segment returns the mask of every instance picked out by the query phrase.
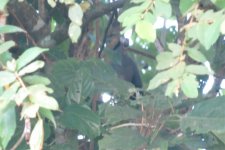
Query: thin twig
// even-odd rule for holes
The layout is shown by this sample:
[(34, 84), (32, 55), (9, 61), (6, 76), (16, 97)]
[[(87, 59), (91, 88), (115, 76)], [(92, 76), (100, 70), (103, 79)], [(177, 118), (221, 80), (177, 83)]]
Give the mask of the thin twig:
[(136, 127), (149, 127), (149, 124), (135, 123), (124, 123), (126, 124), (121, 124), (110, 128), (110, 130), (112, 130), (124, 127), (133, 127), (131, 126)]

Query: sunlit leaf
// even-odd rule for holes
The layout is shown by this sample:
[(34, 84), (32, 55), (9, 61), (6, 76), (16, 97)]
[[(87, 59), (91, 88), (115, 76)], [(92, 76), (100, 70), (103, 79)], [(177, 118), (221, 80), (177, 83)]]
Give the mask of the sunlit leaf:
[(81, 34), (81, 29), (79, 25), (78, 27), (78, 25), (74, 23), (70, 23), (68, 31), (69, 36), (73, 43), (76, 43), (77, 42), (79, 37)]
[(220, 32), (223, 34), (225, 34), (225, 20), (224, 20), (221, 25), (220, 28)]
[(181, 84), (181, 88), (183, 92), (186, 96), (190, 98), (194, 98), (198, 97), (198, 82), (196, 80), (196, 76), (191, 74), (186, 74), (183, 76), (183, 80)]
[(185, 71), (193, 74), (201, 75), (210, 74), (209, 70), (207, 69), (208, 68), (202, 65), (188, 65), (185, 70), (187, 70)]
[(36, 75), (31, 75), (23, 77), (23, 81), (31, 85), (38, 84), (48, 85), (52, 82), (47, 78), (42, 76)]
[(25, 75), (26, 74), (32, 73), (41, 68), (43, 68), (45, 63), (43, 62), (45, 61), (37, 61), (39, 60), (35, 61), (25, 67), (20, 70), (18, 74), (21, 76)]
[(170, 4), (170, 3), (160, 0), (156, 0), (158, 1), (155, 1), (155, 13), (154, 11), (155, 15), (163, 17), (168, 18), (171, 16), (172, 12), (172, 8)]
[(12, 103), (14, 105), (16, 104), (11, 102), (14, 102), (11, 100), (14, 100), (16, 93), (20, 86), (20, 83), (18, 82), (14, 82), (10, 87), (0, 94), (0, 117), (2, 113), (6, 110), (7, 110), (8, 107), (11, 107)]
[(30, 100), (34, 103), (40, 106), (41, 107), (48, 109), (55, 110), (59, 110), (59, 106), (57, 101), (52, 97), (48, 96), (45, 92), (39, 91), (35, 92), (31, 92), (29, 98), (30, 96)]
[(162, 52), (158, 55), (157, 55), (156, 59), (158, 63), (157, 64), (156, 69), (158, 70), (162, 70), (172, 67), (176, 64), (177, 64), (179, 60), (176, 58), (174, 58), (172, 53), (170, 52)]
[(31, 103), (25, 102), (27, 103), (23, 103), (23, 107), (21, 113), (21, 118), (27, 118), (25, 117), (31, 118), (35, 118), (37, 115), (37, 113), (39, 109), (39, 105)]
[(189, 56), (194, 60), (199, 62), (203, 62), (202, 63), (207, 61), (206, 56), (205, 58), (204, 54), (202, 54), (199, 50), (195, 49), (188, 49), (187, 52), (188, 56)]
[(196, 1), (197, 0), (181, 0), (180, 3), (179, 7), (181, 11), (182, 14), (185, 14), (191, 7)]
[(56, 0), (47, 0), (47, 1), (50, 6), (54, 8), (56, 5)]
[[(100, 133), (100, 119), (98, 115), (88, 109), (83, 107), (79, 105), (74, 104), (65, 108), (61, 117), (60, 118), (61, 121), (64, 126), (71, 129), (76, 129), (80, 131), (81, 133), (86, 135), (91, 138), (93, 138), (99, 135)], [(71, 119), (72, 118), (74, 119)]]
[(3, 86), (11, 83), (16, 80), (16, 76), (12, 73), (7, 71), (0, 71), (0, 86)]
[(182, 52), (182, 47), (180, 45), (173, 43), (168, 43), (168, 47), (172, 52), (174, 57), (179, 56)]
[(177, 79), (183, 76), (185, 70), (186, 64), (185, 62), (181, 62), (179, 63), (172, 68), (170, 70), (170, 75), (173, 79)]
[(15, 97), (15, 101), (17, 105), (21, 105), (28, 95), (29, 93), (27, 89), (25, 88), (20, 88), (16, 94)]
[(4, 9), (9, 1), (10, 0), (1, 0), (0, 3), (0, 11), (2, 11), (3, 13)]
[(165, 71), (161, 72), (154, 76), (152, 80), (150, 80), (150, 83), (148, 87), (148, 90), (151, 90), (156, 88), (162, 84), (163, 84), (170, 80), (171, 78), (170, 73), (172, 73), (168, 70), (169, 71)]
[(170, 82), (169, 82), (166, 89), (165, 95), (171, 97), (172, 97), (173, 93), (178, 94), (177, 92), (179, 91), (176, 91), (178, 86), (179, 86), (179, 80), (174, 80)]
[(31, 150), (41, 150), (43, 148), (44, 136), (43, 120), (41, 119), (39, 119), (36, 124), (33, 130), (32, 131), (29, 143), (30, 147)]
[(20, 55), (20, 56), (17, 60), (17, 70), (19, 70), (23, 67), (29, 63), (37, 57), (42, 53), (46, 51), (48, 51), (48, 49), (45, 49), (37, 47), (32, 47), (34, 48), (30, 48), (24, 51), (26, 52), (22, 53), (22, 55)]
[(75, 3), (74, 5), (70, 6), (68, 11), (68, 15), (71, 21), (77, 25), (80, 26), (82, 25), (83, 12), (80, 6), (81, 5), (79, 5)]
[(148, 41), (149, 42), (154, 42), (156, 38), (156, 31), (152, 23), (148, 21), (144, 20), (143, 21), (139, 21), (136, 25), (135, 27), (135, 31), (138, 35), (141, 38)]
[(34, 84), (36, 85), (32, 85), (28, 87), (27, 87), (30, 93), (40, 92), (44, 92), (53, 93), (53, 90), (52, 89), (48, 87), (43, 84)]

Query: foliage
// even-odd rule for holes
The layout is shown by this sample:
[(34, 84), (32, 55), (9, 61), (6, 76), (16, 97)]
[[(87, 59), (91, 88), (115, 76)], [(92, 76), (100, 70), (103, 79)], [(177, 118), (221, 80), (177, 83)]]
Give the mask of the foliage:
[[(121, 150), (135, 150), (140, 149), (159, 150), (225, 149), (225, 135), (224, 91), (220, 86), (225, 74), (224, 60), (225, 4), (222, 0), (135, 0), (128, 1), (120, 0), (111, 2), (107, 0), (90, 1), (86, 0), (50, 0), (46, 1), (24, 0), (0, 0), (0, 149), (28, 149), (35, 150), (44, 149)], [(135, 61), (142, 77), (143, 87), (139, 88), (121, 78), (121, 73), (125, 70), (119, 70), (124, 62), (124, 56)], [(128, 38), (133, 42), (127, 50), (131, 52), (112, 51), (110, 46), (114, 41), (118, 41), (119, 32), (115, 22), (116, 18), (122, 26), (121, 34), (126, 34), (132, 30), (132, 35)], [(214, 76), (215, 82), (211, 91), (207, 94), (202, 93), (209, 76)], [(119, 10), (119, 16), (110, 16), (112, 10)], [(159, 18), (163, 19), (162, 27), (157, 27)], [(177, 25), (167, 26), (167, 21), (174, 21)], [(101, 58), (98, 58), (99, 50), (102, 51), (102, 45), (104, 49)], [(108, 95), (108, 102), (103, 101), (103, 94)]]

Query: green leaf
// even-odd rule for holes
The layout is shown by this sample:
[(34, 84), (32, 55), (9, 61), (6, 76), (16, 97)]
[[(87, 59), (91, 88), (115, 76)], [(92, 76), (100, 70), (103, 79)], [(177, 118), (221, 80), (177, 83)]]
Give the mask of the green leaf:
[(40, 108), (39, 111), (42, 117), (49, 119), (53, 124), (56, 129), (56, 122), (54, 117), (52, 111), (49, 110), (44, 108)]
[(137, 110), (127, 106), (115, 106), (107, 105), (107, 107), (105, 109), (105, 118), (106, 124), (113, 125), (111, 124), (119, 123), (121, 121), (125, 121), (129, 120), (134, 119), (141, 116), (141, 112)]
[(188, 65), (185, 70), (186, 72), (198, 75), (201, 75), (210, 74), (209, 70), (207, 69), (208, 68), (202, 65)]
[(194, 60), (198, 62), (202, 62), (203, 63), (207, 61), (206, 56), (205, 58), (204, 54), (202, 54), (199, 50), (192, 48), (194, 49), (189, 48), (187, 51), (188, 56), (189, 56)]
[(16, 104), (20, 106), (26, 98), (28, 95), (29, 94), (27, 89), (25, 88), (20, 88), (16, 94), (15, 97), (14, 101), (15, 99)]
[(29, 144), (31, 150), (39, 150), (43, 149), (44, 137), (44, 133), (43, 120), (41, 119), (39, 119), (36, 124), (32, 132), (30, 137)]
[(16, 93), (20, 86), (20, 83), (18, 82), (14, 82), (9, 88), (4, 90), (4, 92), (0, 94), (0, 117), (4, 111), (5, 113), (5, 109), (6, 111), (8, 107), (11, 107), (9, 106), (16, 104), (13, 101), (15, 97)]
[(181, 84), (181, 88), (183, 92), (186, 96), (190, 98), (194, 98), (198, 97), (198, 82), (196, 80), (196, 76), (191, 74), (184, 74), (182, 83)]
[(41, 61), (37, 60), (38, 61), (35, 61), (21, 69), (18, 74), (20, 75), (18, 76), (24, 76), (26, 74), (32, 73), (36, 71), (41, 68), (43, 68), (45, 63), (43, 62), (45, 61)]
[(16, 117), (15, 110), (14, 106), (12, 107), (8, 107), (6, 111), (0, 115), (0, 137), (1, 147), (2, 145), (4, 149), (5, 149), (8, 143), (14, 134), (16, 127)]
[(161, 0), (157, 0), (156, 2), (155, 0), (155, 12), (154, 12), (156, 16), (160, 16), (162, 17), (169, 18), (171, 16), (172, 12), (172, 8), (169, 2), (166, 2)]
[(137, 130), (130, 128), (120, 128), (111, 131), (111, 134), (107, 135), (106, 136), (105, 134), (103, 139), (99, 141), (99, 149), (104, 150), (134, 150), (143, 148), (143, 145), (145, 145), (147, 141), (146, 140), (145, 138), (141, 136)]
[(137, 33), (139, 37), (143, 39), (148, 41), (149, 42), (154, 42), (156, 38), (156, 31), (152, 23), (148, 21), (144, 20), (141, 21), (140, 21), (136, 24), (135, 28), (135, 32)]
[(31, 84), (29, 85), (39, 84), (48, 85), (52, 82), (47, 78), (42, 76), (36, 75), (31, 75), (23, 77), (23, 81), (26, 83)]
[(36, 104), (40, 106), (41, 107), (52, 110), (59, 110), (59, 106), (57, 101), (52, 97), (48, 96), (45, 92), (39, 91), (35, 92), (34, 94), (34, 92), (30, 93), (30, 97), (29, 95), (31, 101)]
[(72, 22), (79, 26), (83, 25), (82, 24), (83, 12), (80, 6), (81, 5), (79, 5), (75, 3), (76, 4), (71, 5), (69, 8), (68, 12), (68, 16)]
[(224, 9), (225, 7), (225, 1), (223, 0), (211, 0), (216, 6), (222, 9)]
[(39, 108), (39, 105), (28, 102), (24, 102), (26, 103), (23, 103), (23, 107), (21, 113), (21, 118), (27, 118), (25, 117), (32, 118), (36, 118)]
[(0, 11), (3, 12), (4, 12), (4, 10), (6, 6), (9, 1), (10, 0), (1, 0), (0, 3)]
[(176, 57), (180, 55), (181, 55), (182, 51), (182, 47), (178, 44), (174, 43), (168, 43), (168, 47), (172, 52), (174, 57)]
[(54, 0), (47, 0), (48, 3), (53, 9), (56, 5), (56, 1)]
[(5, 52), (9, 50), (11, 47), (15, 46), (15, 42), (13, 41), (7, 41), (3, 43), (0, 45), (0, 55)]
[(181, 62), (177, 64), (177, 65), (170, 69), (170, 75), (174, 80), (179, 78), (183, 76), (185, 70), (186, 64), (185, 62)]
[(16, 80), (16, 76), (12, 73), (7, 71), (0, 71), (0, 86), (3, 86), (11, 83), (15, 81)]
[[(67, 128), (73, 129), (77, 129), (78, 130), (83, 134), (87, 135), (88, 137), (93, 138), (97, 137), (100, 133), (100, 119), (98, 115), (88, 109), (76, 104), (74, 104), (65, 108), (61, 117), (60, 118), (61, 123)], [(71, 119), (72, 118), (74, 119)]]
[(191, 7), (195, 2), (196, 4), (196, 0), (181, 0), (180, 3), (179, 7), (181, 11), (182, 14), (186, 14), (187, 12)]
[(172, 97), (173, 93), (178, 94), (178, 93), (177, 89), (178, 91), (177, 87), (179, 86), (179, 80), (174, 80), (170, 82), (169, 82), (166, 89), (165, 95), (171, 97)]
[(150, 82), (149, 87), (148, 85), (148, 90), (151, 90), (156, 88), (162, 84), (163, 84), (170, 80), (171, 78), (170, 73), (172, 73), (168, 70), (166, 71), (164, 71), (159, 73), (155, 76), (153, 78)]
[(220, 32), (223, 34), (225, 34), (225, 20), (224, 20), (221, 25), (220, 28)]
[(214, 21), (214, 23), (210, 24), (208, 24), (204, 22), (208, 20), (203, 20), (202, 22), (198, 23), (196, 27), (197, 33), (196, 32), (197, 36), (197, 37), (200, 42), (206, 49), (207, 50), (215, 43), (218, 38), (220, 34), (220, 30), (221, 20), (220, 18)]
[(53, 93), (53, 90), (50, 88), (42, 84), (37, 84), (33, 85), (26, 88), (28, 89), (30, 93), (43, 92)]
[(26, 50), (24, 51), (26, 52), (22, 53), (22, 54), (17, 60), (17, 70), (19, 70), (23, 67), (29, 63), (42, 53), (46, 51), (48, 51), (48, 49), (45, 49), (37, 47), (32, 47), (34, 48), (30, 48)]
[(12, 33), (19, 32), (26, 32), (24, 30), (18, 27), (11, 25), (2, 25), (4, 26), (0, 26), (0, 34)]
[(160, 54), (156, 56), (156, 59), (158, 63), (157, 64), (156, 69), (158, 70), (162, 70), (172, 67), (176, 64), (177, 64), (179, 60), (173, 57), (173, 54), (170, 52), (161, 52)]
[(79, 26), (76, 24), (72, 22), (73, 23), (70, 23), (68, 31), (69, 36), (73, 43), (76, 43), (77, 42), (79, 37), (81, 34), (81, 30), (80, 26)]
[(196, 133), (207, 133), (211, 131), (220, 133), (225, 132), (225, 125), (224, 127), (225, 121), (225, 110), (224, 112), (225, 104), (225, 100), (224, 102), (225, 96), (220, 96), (210, 99), (201, 101), (201, 102), (195, 105), (193, 110), (185, 115), (181, 120), (181, 128), (184, 132), (187, 128), (189, 128)]

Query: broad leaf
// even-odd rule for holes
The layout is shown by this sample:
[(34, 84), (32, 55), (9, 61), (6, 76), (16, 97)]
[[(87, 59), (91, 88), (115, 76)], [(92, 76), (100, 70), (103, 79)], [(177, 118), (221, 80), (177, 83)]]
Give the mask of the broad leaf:
[(20, 54), (20, 56), (17, 60), (17, 70), (19, 70), (23, 67), (29, 63), (37, 57), (42, 53), (48, 50), (49, 49), (45, 49), (37, 47), (32, 47), (34, 48), (30, 48), (26, 50), (25, 51), (21, 56)]
[(26, 117), (31, 118), (36, 118), (39, 108), (40, 108), (39, 105), (28, 102), (24, 102), (26, 103), (23, 103), (23, 107), (21, 113), (21, 118), (28, 118)]
[(225, 97), (224, 96), (220, 96), (215, 98), (204, 101), (201, 102), (201, 103), (194, 105), (194, 109), (182, 118), (181, 123), (181, 127), (184, 131), (185, 130), (188, 128), (189, 128), (197, 133), (207, 133), (211, 131), (220, 133), (225, 132), (225, 125), (224, 127), (225, 121), (225, 110), (224, 112), (225, 104), (225, 100), (224, 102)]
[(69, 36), (73, 43), (76, 43), (77, 42), (79, 37), (81, 34), (81, 30), (80, 26), (79, 26), (76, 24), (72, 22), (73, 23), (70, 23), (68, 31)]
[(5, 52), (9, 50), (11, 47), (15, 46), (15, 42), (13, 41), (7, 41), (3, 43), (0, 45), (0, 55)]
[(0, 26), (0, 34), (12, 33), (19, 32), (26, 32), (24, 30), (18, 27), (11, 25), (2, 25), (4, 26)]
[(103, 139), (99, 141), (99, 148), (102, 150), (134, 150), (143, 148), (143, 147), (146, 143), (147, 142), (145, 138), (140, 135), (137, 130), (130, 128), (120, 128), (111, 131), (111, 134), (107, 135), (106, 136), (105, 134)]
[(187, 12), (196, 1), (197, 0), (181, 0), (180, 2), (180, 6), (179, 7), (181, 11), (182, 14), (186, 14)]
[(32, 150), (41, 150), (43, 148), (44, 138), (44, 133), (43, 120), (41, 119), (39, 119), (34, 128), (31, 134), (29, 142), (30, 148)]
[(74, 5), (70, 6), (68, 12), (68, 16), (72, 22), (78, 25), (79, 26), (83, 25), (82, 24), (83, 12), (80, 6), (81, 5), (79, 5), (75, 3)]
[(52, 97), (48, 96), (45, 92), (39, 91), (35, 92), (31, 92), (29, 98), (30, 96), (30, 100), (34, 103), (40, 106), (41, 107), (48, 109), (55, 110), (59, 110), (59, 106), (56, 100)]
[(60, 118), (61, 123), (67, 128), (80, 130), (81, 133), (86, 135), (91, 138), (97, 137), (100, 133), (100, 119), (98, 115), (88, 109), (76, 104), (74, 104), (65, 108), (61, 117)]
[(209, 70), (204, 66), (202, 65), (188, 65), (185, 70), (186, 72), (198, 75), (201, 75), (210, 74)]
[(26, 74), (32, 73), (36, 71), (41, 68), (43, 68), (45, 63), (43, 62), (45, 61), (37, 61), (39, 60), (35, 61), (25, 67), (24, 68), (20, 70), (18, 74), (21, 76), (25, 75)]
[(155, 0), (155, 9), (154, 11), (156, 12), (154, 12), (156, 16), (160, 16), (162, 17), (169, 18), (171, 16), (172, 12), (172, 8), (169, 2), (166, 2), (161, 0), (157, 0), (156, 2)]
[(196, 76), (191, 74), (186, 74), (183, 76), (183, 80), (181, 84), (181, 88), (183, 92), (186, 96), (190, 98), (194, 98), (198, 97), (198, 82), (196, 80)]
[(156, 88), (162, 84), (163, 84), (170, 80), (171, 78), (170, 74), (171, 74), (170, 70), (165, 71), (161, 72), (154, 76), (152, 80), (150, 82), (148, 88), (148, 90), (151, 90)]
[(141, 38), (148, 41), (149, 42), (154, 42), (156, 38), (156, 31), (152, 23), (148, 21), (144, 20), (143, 21), (139, 21), (136, 25), (135, 27), (135, 31), (138, 35)]
[(6, 111), (0, 115), (0, 139), (1, 147), (2, 145), (4, 149), (5, 149), (8, 143), (14, 134), (16, 127), (16, 117), (15, 110), (14, 106), (12, 107), (8, 107)]
[(1, 0), (0, 3), (0, 11), (3, 12), (6, 6), (9, 1), (10, 0)]
[(117, 123), (121, 121), (127, 121), (133, 119), (134, 119), (141, 116), (141, 112), (137, 110), (127, 106), (115, 106), (107, 105), (105, 109), (105, 118), (106, 124), (113, 124)]
[(16, 76), (12, 73), (7, 71), (0, 71), (0, 86), (3, 86), (11, 83), (15, 81), (16, 80)]
[(47, 78), (42, 76), (36, 75), (31, 75), (23, 77), (23, 80), (24, 82), (29, 84), (30, 85), (39, 84), (48, 85), (52, 82)]
[(42, 117), (49, 119), (53, 124), (56, 129), (56, 122), (54, 117), (52, 111), (49, 110), (44, 108), (40, 108), (39, 111)]
[(199, 50), (195, 49), (188, 49), (187, 52), (188, 56), (189, 56), (194, 60), (198, 62), (202, 62), (203, 63), (207, 61), (206, 56), (205, 58), (204, 54), (202, 54)]

